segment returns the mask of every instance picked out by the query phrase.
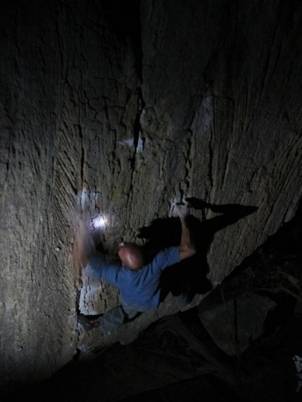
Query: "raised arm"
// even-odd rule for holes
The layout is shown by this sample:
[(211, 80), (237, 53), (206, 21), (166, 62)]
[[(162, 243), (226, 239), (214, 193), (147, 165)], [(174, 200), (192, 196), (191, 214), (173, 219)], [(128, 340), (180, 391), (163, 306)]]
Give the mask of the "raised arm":
[(180, 259), (182, 260), (187, 258), (193, 256), (196, 252), (194, 245), (192, 243), (189, 229), (188, 228), (186, 222), (187, 211), (187, 207), (185, 206), (176, 206), (176, 210), (175, 211), (179, 218), (180, 218), (181, 224), (181, 239), (179, 248), (180, 252)]

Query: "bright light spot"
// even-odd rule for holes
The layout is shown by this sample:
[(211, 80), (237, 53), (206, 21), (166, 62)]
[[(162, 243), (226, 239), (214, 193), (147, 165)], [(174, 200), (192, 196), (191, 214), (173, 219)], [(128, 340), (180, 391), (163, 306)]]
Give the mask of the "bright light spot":
[(92, 220), (94, 228), (98, 229), (101, 228), (105, 228), (108, 224), (108, 218), (106, 216), (102, 215), (98, 215), (97, 217), (93, 218), (93, 220)]
[[(122, 145), (126, 145), (130, 147), (131, 148), (135, 147), (135, 142), (133, 138), (128, 138), (130, 139), (125, 139), (117, 142)], [(144, 139), (143, 139), (139, 137), (136, 146), (136, 152), (143, 152), (144, 150), (145, 143)]]

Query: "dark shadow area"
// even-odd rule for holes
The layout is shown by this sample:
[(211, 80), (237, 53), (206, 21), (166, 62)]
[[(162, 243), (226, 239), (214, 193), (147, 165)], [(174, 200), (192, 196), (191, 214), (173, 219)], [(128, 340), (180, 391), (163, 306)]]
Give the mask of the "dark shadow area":
[[(300, 202), (294, 218), (282, 226), (277, 233), (269, 237), (264, 244), (257, 249), (252, 255), (248, 257), (225, 278), (222, 284), (217, 287), (210, 295), (203, 300), (199, 311), (205, 311), (236, 297), (240, 294), (252, 291), (269, 297), (279, 305), (284, 305), (283, 301), (287, 299), (289, 305), (288, 309), (292, 309), (293, 299), (298, 299), (301, 295), (298, 288), (295, 286), (295, 282), (291, 283), (292, 278), (299, 278), (301, 270), (302, 258), (301, 237), (302, 239), (302, 202)], [(283, 275), (285, 271), (288, 276)], [(283, 293), (287, 290), (287, 294)]]
[(216, 377), (208, 375), (201, 376), (174, 384), (168, 385), (159, 389), (147, 391), (141, 394), (122, 399), (120, 402), (152, 402), (156, 401), (171, 402), (181, 401), (200, 402), (201, 400), (204, 402), (243, 402), (243, 400), (230, 389), (226, 384)]
[[(190, 208), (203, 211), (207, 208), (220, 215), (210, 219), (202, 221), (192, 215), (187, 216), (187, 224), (190, 230), (192, 241), (196, 248), (197, 252), (194, 256), (166, 269), (162, 274), (160, 286), (163, 300), (170, 291), (174, 295), (186, 294), (189, 300), (196, 294), (201, 294), (205, 293), (211, 289), (211, 284), (207, 277), (209, 270), (209, 266), (207, 260), (207, 254), (216, 232), (255, 212), (257, 207), (234, 204), (218, 205), (210, 204), (196, 198), (188, 198)], [(181, 227), (179, 218), (161, 218), (153, 221), (149, 226), (140, 228), (139, 233), (139, 237), (147, 240), (145, 248), (148, 259), (152, 259), (155, 254), (164, 248), (179, 245), (181, 233)]]
[(122, 0), (111, 0), (110, 2), (102, 0), (100, 3), (100, 12), (103, 13), (108, 24), (121, 41), (130, 41), (135, 55), (135, 63), (136, 71), (140, 80), (142, 80), (142, 54), (141, 31), (140, 6), (140, 0), (133, 0), (130, 2), (126, 2)]
[(273, 294), (265, 292), (263, 293), (266, 295), (276, 303), (276, 307), (268, 313), (264, 325), (264, 329), (262, 337), (262, 343), (265, 344), (265, 339), (269, 338), (270, 347), (272, 347), (273, 341), (275, 338), (278, 345), (278, 339), (283, 337), (287, 331), (287, 328), (292, 317), (293, 316), (297, 301), (294, 297), (284, 292), (280, 292)]

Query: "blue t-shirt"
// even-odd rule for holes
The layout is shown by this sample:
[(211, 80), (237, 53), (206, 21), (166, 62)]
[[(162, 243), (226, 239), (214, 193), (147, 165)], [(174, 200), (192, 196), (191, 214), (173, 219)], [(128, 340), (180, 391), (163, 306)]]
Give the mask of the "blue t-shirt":
[(164, 250), (157, 254), (150, 264), (145, 265), (140, 269), (136, 271), (120, 265), (109, 265), (105, 263), (103, 257), (96, 255), (90, 258), (87, 268), (88, 275), (98, 279), (102, 279), (118, 288), (120, 292), (121, 300), (123, 305), (130, 307), (139, 311), (144, 311), (155, 308), (160, 304), (160, 295), (159, 282), (162, 271), (169, 266), (180, 262), (179, 247), (172, 247)]

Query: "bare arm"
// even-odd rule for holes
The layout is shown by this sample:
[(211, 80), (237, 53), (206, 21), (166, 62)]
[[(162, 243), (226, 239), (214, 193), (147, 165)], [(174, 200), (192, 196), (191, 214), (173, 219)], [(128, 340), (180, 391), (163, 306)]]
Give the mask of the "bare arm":
[(185, 217), (184, 216), (180, 216), (181, 224), (181, 241), (179, 249), (180, 249), (180, 259), (182, 260), (192, 256), (196, 253), (195, 247), (193, 245), (191, 241), (190, 233), (185, 221)]
[(179, 248), (180, 252), (180, 259), (182, 260), (187, 258), (193, 256), (196, 252), (194, 245), (192, 243), (189, 229), (188, 228), (186, 223), (187, 207), (184, 205), (178, 205), (175, 207), (175, 211), (179, 218), (181, 222), (181, 239)]

